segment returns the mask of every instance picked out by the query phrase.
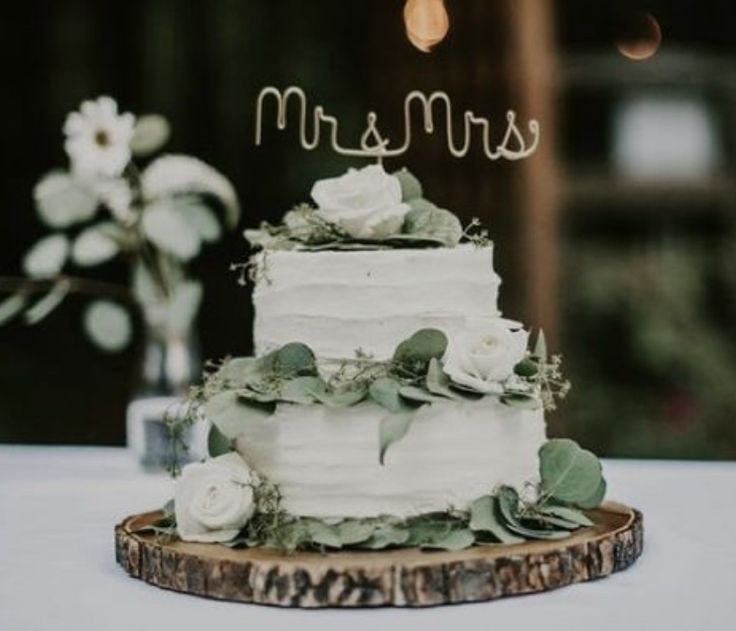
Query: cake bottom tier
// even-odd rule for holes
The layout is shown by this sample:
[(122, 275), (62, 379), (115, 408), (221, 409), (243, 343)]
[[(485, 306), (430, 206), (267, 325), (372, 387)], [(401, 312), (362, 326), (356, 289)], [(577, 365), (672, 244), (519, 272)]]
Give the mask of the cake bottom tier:
[(406, 436), (389, 448), (383, 466), (379, 461), (379, 427), (388, 412), (375, 403), (365, 402), (350, 408), (334, 409), (321, 405), (280, 404), (272, 417), (251, 425), (237, 440), (237, 449), (252, 468), (280, 487), (285, 511), (293, 515), (321, 517), (366, 517), (389, 515), (403, 518), (431, 512), (467, 508), (470, 502), (503, 484), (515, 487), (523, 494), (526, 484), (538, 482), (538, 450), (547, 439), (543, 410), (523, 410), (506, 406), (490, 396), (478, 401), (435, 403), (419, 409)]

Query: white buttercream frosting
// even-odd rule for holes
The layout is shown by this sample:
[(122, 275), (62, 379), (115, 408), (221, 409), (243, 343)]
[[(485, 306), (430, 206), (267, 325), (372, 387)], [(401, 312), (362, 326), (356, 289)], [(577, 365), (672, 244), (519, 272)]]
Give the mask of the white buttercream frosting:
[(358, 349), (378, 359), (388, 358), (399, 343), (421, 328), (436, 327), (449, 332), (462, 329), (468, 318), (498, 316), (497, 299), (500, 280), (493, 270), (492, 247), (477, 247), (469, 244), (451, 248), (336, 252), (272, 251), (259, 255), (259, 278), (253, 297), (256, 313), (254, 332), (256, 353), (260, 355), (289, 342), (300, 341), (310, 346), (319, 358), (329, 360), (354, 357)]
[(379, 425), (387, 411), (370, 401), (345, 409), (331, 409), (322, 405), (309, 406), (281, 404), (273, 417), (254, 423), (237, 441), (238, 450), (249, 465), (279, 486), (286, 510), (291, 514), (324, 517), (365, 517), (386, 514), (403, 517), (452, 508), (465, 509), (470, 502), (504, 483), (522, 490), (526, 482), (538, 482), (538, 450), (545, 441), (545, 425), (542, 410), (523, 410), (507, 407), (491, 396), (475, 402), (431, 404), (420, 409), (406, 436), (389, 448), (383, 467), (379, 462)]

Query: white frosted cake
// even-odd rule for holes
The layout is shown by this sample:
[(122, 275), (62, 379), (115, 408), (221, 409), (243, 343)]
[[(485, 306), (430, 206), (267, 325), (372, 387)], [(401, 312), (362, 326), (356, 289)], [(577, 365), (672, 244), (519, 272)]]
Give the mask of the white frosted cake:
[(279, 225), (264, 224), (245, 235), (255, 250), (247, 267), (253, 282), (255, 356), (222, 361), (195, 394), (193, 417), (203, 417), (211, 423), (208, 460), (185, 467), (177, 483), (175, 511), (170, 517), (182, 539), (292, 549), (415, 547), (457, 549), (481, 543), (511, 543), (527, 538), (555, 538), (590, 522), (581, 510), (598, 505), (606, 489), (597, 458), (568, 440), (547, 440), (543, 412), (567, 392), (558, 357), (548, 357), (544, 337), (538, 333), (532, 349), (522, 324), (503, 318), (498, 308), (499, 278), (493, 268), (493, 246), (476, 221), (465, 231), (456, 216), (424, 199), (420, 183), (406, 170), (390, 175), (377, 165), (316, 183), (311, 193), (316, 206), (301, 205), (287, 213)]

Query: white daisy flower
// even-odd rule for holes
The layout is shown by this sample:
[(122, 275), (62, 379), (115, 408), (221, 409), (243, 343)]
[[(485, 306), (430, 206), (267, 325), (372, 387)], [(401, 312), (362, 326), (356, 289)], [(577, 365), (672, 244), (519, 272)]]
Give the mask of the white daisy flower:
[(124, 225), (130, 225), (135, 219), (135, 213), (131, 207), (132, 201), (132, 192), (129, 183), (123, 178), (98, 177), (91, 180), (91, 186), (100, 200), (118, 222)]
[(130, 145), (134, 129), (135, 117), (129, 113), (118, 114), (117, 103), (110, 97), (103, 96), (94, 101), (83, 101), (78, 112), (69, 113), (62, 130), (66, 136), (65, 149), (70, 158), (73, 172), (81, 176), (102, 175), (112, 177), (119, 176), (132, 157)]

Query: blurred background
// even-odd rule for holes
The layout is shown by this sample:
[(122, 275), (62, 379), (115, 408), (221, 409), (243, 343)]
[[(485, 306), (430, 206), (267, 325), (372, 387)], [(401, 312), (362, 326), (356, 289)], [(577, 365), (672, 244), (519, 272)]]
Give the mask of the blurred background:
[[(0, 275), (19, 274), (22, 254), (45, 231), (34, 212), (31, 191), (40, 175), (67, 162), (60, 133), (63, 120), (83, 99), (109, 93), (129, 112), (165, 114), (174, 128), (169, 150), (197, 155), (233, 180), (245, 211), (241, 227), (198, 259), (194, 268), (207, 288), (197, 330), (203, 358), (250, 352), (252, 315), (248, 288), (239, 287), (228, 265), (247, 259), (241, 228), (277, 218), (294, 204), (306, 200), (313, 181), (361, 165), (322, 149), (304, 153), (293, 130), (280, 133), (267, 125), (264, 147), (254, 148), (254, 100), (261, 86), (296, 84), (340, 118), (344, 138), (358, 137), (369, 109), (378, 111), (382, 130), (390, 137), (400, 137), (402, 100), (410, 89), (447, 90), (455, 104), (502, 123), (507, 107), (542, 122), (542, 146), (532, 159), (517, 163), (490, 163), (476, 151), (461, 161), (450, 156), (440, 138), (420, 135), (408, 155), (388, 167), (408, 166), (422, 181), (428, 197), (467, 220), (480, 216), (496, 243), (497, 269), (504, 279), (501, 307), (506, 315), (546, 329), (563, 358), (574, 389), (551, 420), (551, 433), (569, 435), (605, 456), (723, 459), (736, 457), (736, 163), (736, 4), (725, 0), (625, 2), (621, 0), (446, 0), (447, 36), (436, 38), (438, 1), (420, 24), (405, 25), (403, 0), (260, 0), (26, 1), (0, 20), (0, 53), (5, 61), (2, 142), (6, 152), (0, 218)], [(84, 300), (74, 297), (36, 328), (16, 321), (0, 329), (0, 442), (124, 444), (125, 408), (138, 379), (142, 340), (120, 355), (107, 355), (87, 342), (79, 322)], [(126, 281), (126, 267), (111, 264), (98, 271), (101, 278)]]

